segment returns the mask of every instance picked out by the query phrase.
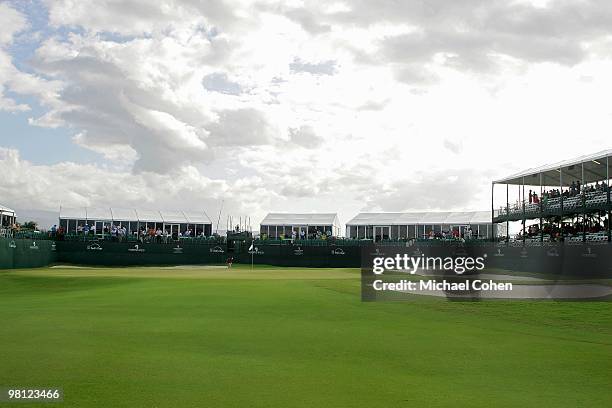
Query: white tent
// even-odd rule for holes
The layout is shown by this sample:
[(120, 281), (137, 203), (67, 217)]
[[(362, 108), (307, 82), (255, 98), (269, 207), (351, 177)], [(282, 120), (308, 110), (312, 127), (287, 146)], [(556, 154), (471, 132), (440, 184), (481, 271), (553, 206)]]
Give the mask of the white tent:
[(0, 228), (6, 227), (12, 225), (16, 220), (16, 216), (15, 211), (1, 204), (0, 205)]
[(332, 236), (340, 236), (340, 225), (338, 217), (336, 213), (270, 213), (260, 222), (260, 234), (265, 234), (269, 237), (291, 236), (294, 231), (298, 237), (302, 232), (306, 235), (315, 234), (317, 230), (323, 233), (331, 232)]
[(347, 222), (347, 226), (354, 225), (404, 225), (417, 224), (421, 225), (428, 224), (468, 224), (491, 223), (491, 213), (487, 211), (472, 211), (470, 212), (416, 212), (394, 213), (360, 213)]
[(189, 212), (189, 217), (184, 211), (167, 211), (114, 208), (67, 208), (61, 207), (59, 221), (61, 226), (68, 232), (74, 232), (78, 225), (88, 224), (95, 227), (97, 233), (101, 232), (105, 225), (112, 224), (125, 226), (128, 231), (135, 231), (139, 228), (161, 228), (167, 230), (172, 234), (185, 231), (188, 227), (192, 229), (195, 235), (201, 235), (202, 231), (206, 235), (212, 235), (212, 223), (205, 211), (195, 211)]
[(468, 212), (414, 212), (392, 213), (360, 213), (346, 223), (346, 233), (348, 238), (383, 239), (395, 239), (418, 238), (425, 236), (431, 232), (438, 233), (445, 231), (449, 232), (453, 230), (463, 233), (471, 228), (475, 237), (492, 237), (493, 231), (491, 224), (491, 213), (487, 211), (472, 211)]

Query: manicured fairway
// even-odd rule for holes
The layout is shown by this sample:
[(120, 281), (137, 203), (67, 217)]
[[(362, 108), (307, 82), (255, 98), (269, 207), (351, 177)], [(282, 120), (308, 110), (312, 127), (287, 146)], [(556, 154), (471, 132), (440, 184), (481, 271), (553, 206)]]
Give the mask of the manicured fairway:
[(357, 270), (259, 268), (255, 269), (176, 268), (46, 269), (0, 272), (0, 386), (49, 386), (64, 388), (64, 403), (43, 406), (82, 407), (404, 407), (605, 407), (612, 401), (612, 304), (603, 302), (497, 302), (463, 303), (431, 298), (399, 303), (361, 303), (359, 293), (359, 274)]

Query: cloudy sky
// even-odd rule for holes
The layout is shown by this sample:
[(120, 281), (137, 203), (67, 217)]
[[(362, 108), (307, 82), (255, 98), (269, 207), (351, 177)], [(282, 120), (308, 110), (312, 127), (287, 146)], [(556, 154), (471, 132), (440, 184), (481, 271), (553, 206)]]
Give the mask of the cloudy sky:
[(254, 225), (269, 211), (338, 212), (343, 223), (360, 211), (444, 210), (485, 210), (490, 208), (490, 181), (522, 169), (612, 147), (612, 2), (579, 0), (270, 1), (166, 0), (0, 0), (0, 202), (20, 210), (56, 210), (61, 206), (127, 207), (194, 210), (203, 208), (215, 219), (224, 200), (224, 214), (251, 215)]

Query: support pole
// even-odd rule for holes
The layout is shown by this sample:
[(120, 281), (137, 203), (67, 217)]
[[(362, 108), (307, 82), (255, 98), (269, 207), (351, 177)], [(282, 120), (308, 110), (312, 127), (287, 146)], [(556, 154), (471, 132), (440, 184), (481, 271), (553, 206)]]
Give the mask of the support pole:
[[(491, 227), (493, 227), (494, 219), (495, 218), (494, 211), (494, 187), (495, 183), (493, 181), (491, 191)], [(487, 239), (489, 238), (487, 234)], [(488, 229), (487, 227), (487, 231), (488, 233)], [(494, 241), (494, 239), (491, 240)], [(452, 232), (452, 227), (451, 230)]]
[(560, 214), (561, 212), (560, 220), (560, 241), (564, 241), (563, 224), (564, 203), (563, 196), (563, 182), (562, 169), (561, 167), (559, 171), (560, 175)]
[(612, 216), (612, 207), (610, 204), (610, 198), (611, 200), (610, 193), (610, 155), (606, 159), (606, 183), (607, 189), (606, 194), (606, 198), (608, 205), (608, 242), (612, 241), (612, 223), (610, 219)]
[(522, 179), (522, 236), (523, 244), (525, 244), (526, 223), (526, 219), (525, 200), (525, 185), (524, 176)]
[(506, 212), (506, 242), (508, 243), (510, 238), (509, 237), (509, 184), (506, 184), (507, 201)]
[(540, 182), (540, 187), (539, 208), (539, 216), (540, 216), (539, 220), (540, 238), (540, 242), (543, 242), (544, 235), (543, 230), (543, 217), (542, 219), (543, 211), (543, 193), (542, 178), (542, 174), (541, 171), (539, 176)]
[[(583, 228), (582, 235), (582, 239), (583, 243), (586, 242), (586, 200), (581, 200), (581, 205), (583, 209), (582, 216), (582, 224)], [(580, 187), (581, 194), (580, 199), (583, 195), (585, 185), (584, 174), (584, 163), (585, 162), (581, 163), (581, 189)]]

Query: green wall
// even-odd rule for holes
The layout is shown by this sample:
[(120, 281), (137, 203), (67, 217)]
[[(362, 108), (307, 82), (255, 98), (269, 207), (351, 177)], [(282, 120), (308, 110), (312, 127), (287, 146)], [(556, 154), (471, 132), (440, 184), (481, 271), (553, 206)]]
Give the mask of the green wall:
[(170, 265), (193, 264), (208, 264), (225, 263), (227, 256), (225, 245), (199, 243), (164, 244), (160, 243), (134, 243), (102, 241), (98, 242), (66, 241), (57, 241), (57, 262), (65, 263), (94, 265), (117, 266), (144, 265)]
[(48, 240), (20, 239), (0, 238), (0, 269), (23, 268), (32, 268), (46, 266), (56, 261), (56, 246), (53, 242)]
[(241, 263), (247, 263), (264, 264), (282, 266), (313, 267), (361, 267), (361, 247), (356, 245), (354, 246), (337, 246), (333, 245), (317, 246), (287, 245), (283, 245), (268, 243), (255, 243), (254, 247), (257, 249), (249, 252), (247, 247), (242, 249), (239, 254), (233, 256)]

